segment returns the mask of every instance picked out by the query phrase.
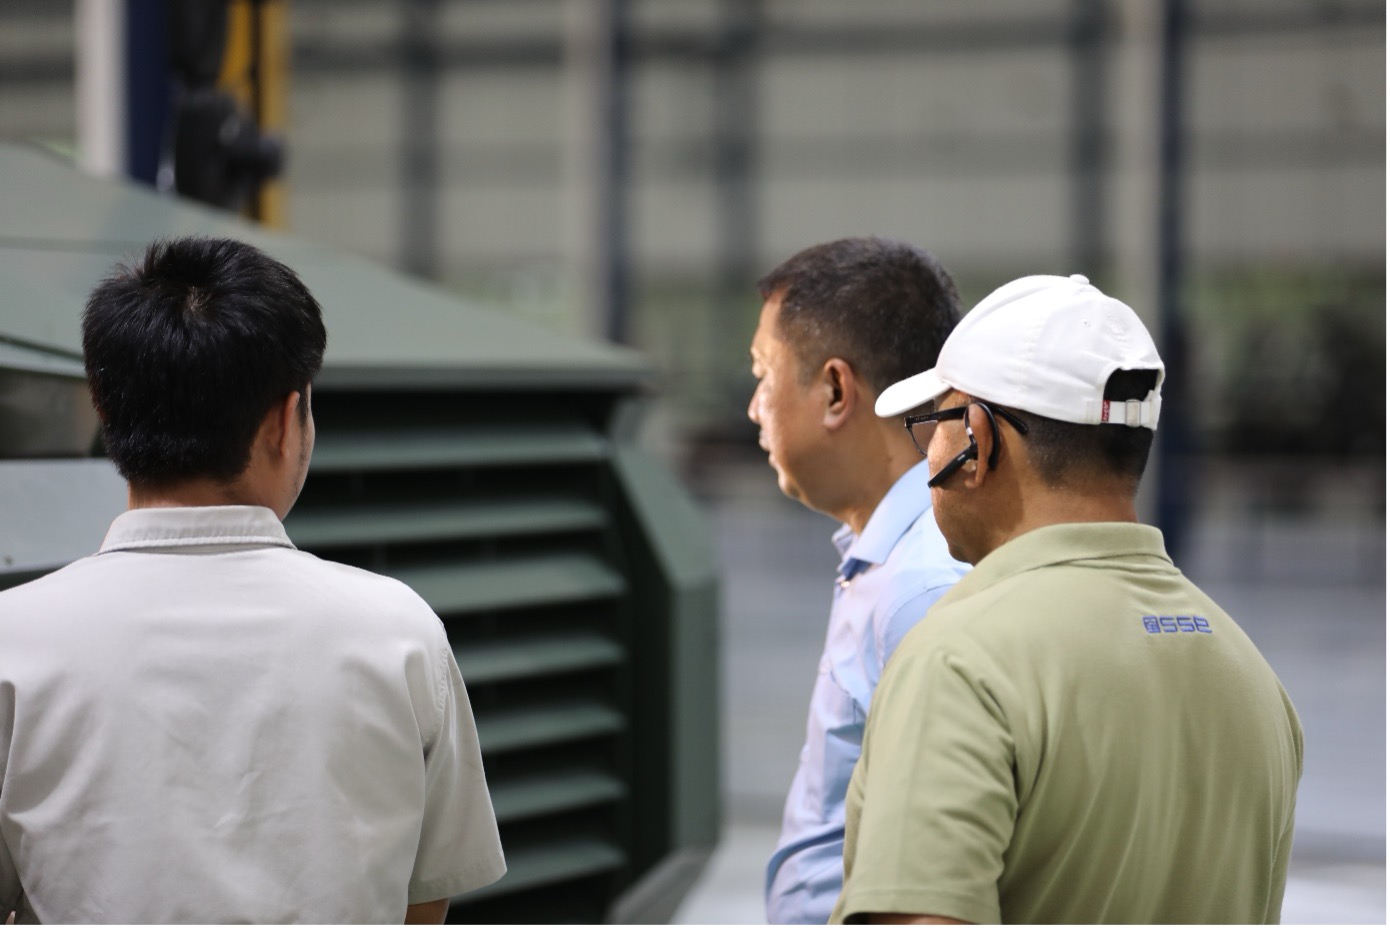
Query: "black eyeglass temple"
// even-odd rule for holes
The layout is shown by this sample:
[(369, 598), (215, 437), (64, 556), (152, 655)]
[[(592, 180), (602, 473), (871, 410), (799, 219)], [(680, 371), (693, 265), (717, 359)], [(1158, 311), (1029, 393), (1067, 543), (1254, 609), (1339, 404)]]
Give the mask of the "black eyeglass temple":
[(990, 412), (1003, 418), (1022, 434), (1028, 434), (1028, 425), (1016, 415), (1003, 408), (982, 401), (976, 400), (969, 404), (935, 411), (928, 413), (905, 417), (904, 426), (910, 431), (913, 426), (927, 422), (947, 421), (964, 417), (970, 405), (980, 405)]
[(983, 403), (981, 403), (982, 406), (1008, 421), (1014, 428), (1022, 434), (1027, 434), (1029, 429), (1027, 423), (1014, 414), (1003, 408)]

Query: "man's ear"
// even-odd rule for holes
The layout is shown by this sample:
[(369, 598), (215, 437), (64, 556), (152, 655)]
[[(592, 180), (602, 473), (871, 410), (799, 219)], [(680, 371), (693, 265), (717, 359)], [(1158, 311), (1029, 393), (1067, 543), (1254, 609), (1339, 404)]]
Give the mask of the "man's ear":
[(297, 451), (291, 444), (291, 438), (299, 412), (299, 405), (304, 399), (303, 392), (295, 391), (288, 394), (275, 404), (267, 414), (262, 424), (261, 435), (268, 449), (274, 457), (288, 458), (297, 455)]
[(841, 358), (832, 357), (823, 364), (820, 372), (821, 386), (825, 399), (823, 423), (827, 429), (834, 430), (843, 426), (855, 412), (860, 399), (860, 384), (851, 366)]
[(995, 435), (990, 426), (988, 415), (982, 406), (973, 402), (968, 409), (968, 421), (976, 443), (978, 453), (975, 459), (967, 462), (962, 469), (963, 483), (967, 488), (976, 489), (982, 486), (988, 478), (990, 471), (987, 463), (994, 449)]

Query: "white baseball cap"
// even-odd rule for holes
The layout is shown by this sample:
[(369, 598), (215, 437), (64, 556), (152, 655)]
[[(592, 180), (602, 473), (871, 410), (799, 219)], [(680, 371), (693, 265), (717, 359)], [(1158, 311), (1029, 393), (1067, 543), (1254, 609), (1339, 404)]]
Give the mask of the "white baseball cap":
[[(1082, 424), (1113, 424), (1157, 429), (1164, 367), (1151, 336), (1135, 312), (1126, 304), (1102, 293), (1082, 275), (1062, 276), (1038, 275), (1017, 279), (995, 290), (963, 318), (942, 346), (936, 367), (893, 384), (878, 397), (874, 409), (881, 418), (899, 415), (954, 389), (979, 399), (1057, 420)], [(1103, 394), (1110, 375), (1119, 370), (1156, 370), (1159, 374), (1153, 390), (1142, 400), (1106, 401)]]

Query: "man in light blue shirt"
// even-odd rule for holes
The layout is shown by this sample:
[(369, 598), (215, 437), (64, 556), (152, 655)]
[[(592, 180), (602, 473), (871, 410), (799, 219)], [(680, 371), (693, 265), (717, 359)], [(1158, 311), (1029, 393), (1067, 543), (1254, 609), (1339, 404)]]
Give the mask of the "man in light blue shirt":
[(767, 868), (767, 919), (773, 923), (826, 923), (842, 886), (845, 794), (859, 754), (864, 723), (881, 670), (902, 637), (968, 568), (950, 557), (932, 514), (927, 465), (900, 423), (877, 418), (872, 407), (879, 392), (902, 377), (930, 367), (959, 316), (959, 300), (953, 280), (933, 257), (911, 245), (875, 238), (855, 238), (818, 245), (798, 253), (758, 282), (764, 303), (751, 350), (757, 386), (748, 409), (784, 494), (845, 523), (833, 537), (841, 557), (823, 653), (812, 696), (805, 743), (786, 803), (781, 837)]

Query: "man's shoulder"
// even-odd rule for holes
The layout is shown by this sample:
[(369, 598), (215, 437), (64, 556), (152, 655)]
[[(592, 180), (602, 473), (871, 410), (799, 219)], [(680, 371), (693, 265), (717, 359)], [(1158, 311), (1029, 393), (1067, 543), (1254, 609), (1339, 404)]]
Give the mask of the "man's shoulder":
[(403, 619), (411, 617), (437, 625), (439, 620), (427, 602), (413, 589), (400, 580), (288, 547), (247, 548), (251, 560), (219, 559), (215, 562), (197, 554), (156, 560), (141, 552), (115, 552), (84, 557), (48, 574), (0, 592), (0, 617), (59, 611), (83, 611), (99, 605), (115, 606), (119, 601), (150, 602), (163, 598), (193, 597), (210, 604), (228, 591), (218, 591), (218, 585), (245, 589), (249, 594), (297, 599), (340, 614), (386, 614)]
[(405, 583), (393, 577), (348, 564), (322, 558), (314, 554), (296, 549), (287, 549), (284, 553), (294, 564), (296, 570), (314, 578), (327, 578), (349, 591), (364, 590), (386, 596), (398, 596), (419, 600), (418, 595)]
[(1042, 634), (1049, 624), (1044, 613), (1064, 612), (1073, 607), (1058, 591), (1069, 582), (1053, 568), (1049, 567), (1014, 575), (980, 589), (970, 590), (960, 586), (939, 600), (932, 610), (932, 622), (922, 623), (903, 639), (901, 648), (904, 653), (923, 655), (934, 652), (946, 652), (961, 660), (977, 659), (1001, 646), (1011, 650), (1017, 647), (1027, 648), (1026, 639), (1033, 634)]
[(295, 549), (280, 549), (282, 553), (277, 555), (289, 569), (287, 578), (282, 579), (281, 583), (301, 585), (339, 606), (352, 611), (382, 613), (427, 619), (433, 627), (439, 621), (434, 611), (418, 592), (399, 579), (355, 566), (321, 558), (313, 554)]
[(904, 534), (882, 566), (883, 584), (879, 598), (884, 607), (892, 612), (928, 591), (943, 591), (953, 585), (970, 570), (969, 566), (953, 559), (930, 511), (926, 511)]
[(903, 641), (909, 651), (941, 650), (1004, 667), (1047, 667), (1038, 661), (1039, 654), (1076, 654), (1093, 647), (1101, 648), (1114, 644), (1114, 638), (1141, 621), (1148, 601), (1157, 596), (1238, 632), (1239, 625), (1196, 584), (1171, 567), (1161, 573), (1161, 594), (1155, 591), (1154, 581), (1158, 575), (1150, 571), (1098, 570), (1092, 565), (1063, 561), (1027, 569), (976, 587), (969, 580), (949, 593), (933, 608), (932, 621)]
[(929, 509), (909, 529), (898, 542), (881, 568), (871, 618), (881, 662), (886, 662), (908, 631), (921, 623), (926, 614), (968, 571), (970, 567), (951, 558)]
[(91, 581), (91, 573), (100, 572), (96, 555), (89, 555), (21, 583), (0, 590), (0, 616), (4, 615), (7, 609), (16, 607), (37, 597), (51, 596), (66, 590), (84, 590)]
[(913, 581), (942, 581), (950, 583), (966, 574), (971, 565), (961, 563), (953, 557), (947, 548), (947, 542), (930, 510), (926, 510), (902, 535), (883, 564), (884, 574)]
[(1088, 613), (1098, 600), (1113, 599), (1123, 593), (1112, 579), (1066, 563), (1042, 566), (1010, 575), (976, 588), (968, 581), (940, 603), (936, 613), (940, 633), (982, 642), (998, 639), (1013, 642), (1034, 635), (1054, 635), (1059, 622), (1065, 624)]

